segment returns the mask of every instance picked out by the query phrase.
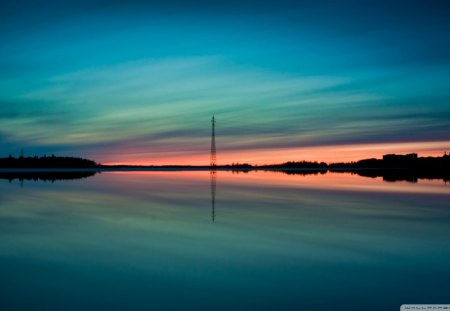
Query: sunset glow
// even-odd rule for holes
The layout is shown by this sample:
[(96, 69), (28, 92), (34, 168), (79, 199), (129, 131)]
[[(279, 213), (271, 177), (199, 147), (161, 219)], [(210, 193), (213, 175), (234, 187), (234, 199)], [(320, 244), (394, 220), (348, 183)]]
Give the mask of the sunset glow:
[[(277, 164), (289, 161), (316, 161), (329, 163), (357, 161), (362, 159), (373, 158), (382, 158), (383, 155), (393, 153), (401, 154), (416, 153), (423, 157), (430, 156), (441, 156), (450, 149), (450, 141), (442, 141), (438, 142), (391, 143), (383, 144), (340, 145), (330, 146), (322, 146), (303, 148), (265, 149), (255, 151), (249, 150), (239, 152), (235, 151), (220, 150), (220, 157), (218, 160), (218, 165), (225, 165), (235, 163), (247, 163), (255, 165), (273, 164)], [(208, 165), (207, 149), (202, 155), (201, 153), (188, 156), (183, 155), (171, 155), (163, 157), (156, 156), (150, 152), (146, 153), (128, 154), (119, 150), (118, 154), (121, 154), (122, 161), (106, 160), (103, 164), (119, 165), (117, 164), (140, 165)], [(120, 158), (113, 152), (111, 152), (111, 158)]]
[[(384, 154), (415, 152), (422, 156), (441, 155), (450, 148), (450, 116), (448, 19), (438, 5), (380, 2), (369, 11), (362, 5), (329, 3), (277, 2), (233, 2), (196, 5), (182, 1), (154, 3), (143, 1), (114, 1), (108, 5), (102, 2), (69, 0), (26, 5), (26, 1), (2, 2), (0, 9), (0, 32), (3, 42), (0, 52), (0, 157), (17, 156), (22, 148), (25, 155), (55, 155), (85, 157), (104, 164), (135, 164), (150, 165), (173, 164), (208, 165), (211, 136), (211, 116), (216, 115), (217, 157), (219, 165), (237, 162), (262, 164), (301, 160), (335, 162), (380, 157)], [(354, 16), (368, 16), (363, 21)]]

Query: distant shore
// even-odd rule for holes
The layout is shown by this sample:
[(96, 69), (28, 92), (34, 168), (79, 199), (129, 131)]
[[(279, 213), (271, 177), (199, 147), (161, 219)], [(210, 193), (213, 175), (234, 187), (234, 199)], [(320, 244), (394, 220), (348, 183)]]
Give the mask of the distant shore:
[(441, 157), (419, 157), (415, 154), (399, 155), (389, 154), (380, 159), (366, 159), (355, 162), (345, 163), (333, 163), (329, 164), (322, 162), (289, 162), (271, 165), (255, 165), (235, 163), (230, 165), (208, 166), (178, 165), (147, 166), (129, 165), (101, 165), (91, 160), (69, 157), (40, 157), (0, 158), (0, 178), (13, 179), (17, 178), (30, 179), (74, 179), (78, 176), (85, 177), (91, 176), (97, 173), (106, 172), (161, 171), (229, 171), (246, 173), (252, 171), (276, 171), (291, 175), (299, 175), (322, 174), (329, 172), (353, 173), (365, 177), (381, 177), (387, 181), (404, 180), (414, 182), (420, 179), (442, 179), (450, 182), (450, 156), (446, 154)]
[(246, 163), (234, 163), (226, 165), (213, 165), (215, 166), (206, 165), (201, 166), (191, 165), (103, 165), (92, 160), (73, 157), (43, 156), (26, 157), (22, 156), (17, 158), (11, 156), (4, 158), (0, 158), (0, 170), (9, 169), (35, 170), (38, 169), (78, 169), (101, 170), (289, 170), (326, 170), (369, 169), (397, 169), (420, 170), (431, 170), (450, 171), (450, 155), (445, 154), (441, 157), (419, 157), (416, 153), (402, 155), (390, 154), (384, 155), (382, 159), (373, 158), (360, 160), (355, 162), (347, 162), (329, 163), (313, 161), (291, 161), (279, 164), (253, 165)]
[(227, 172), (245, 173), (262, 171), (269, 172), (277, 172), (289, 175), (323, 175), (329, 173), (348, 173), (357, 175), (362, 177), (375, 178), (379, 177), (388, 182), (403, 181), (412, 182), (416, 182), (421, 179), (426, 179), (430, 180), (435, 179), (443, 180), (445, 182), (450, 182), (450, 173), (447, 171), (439, 171), (433, 170), (429, 171), (395, 168), (382, 169), (374, 168), (341, 168), (337, 167), (331, 168), (281, 168), (259, 167), (246, 168), (224, 167), (219, 166), (212, 168), (208, 166), (153, 166), (149, 167), (143, 166), (131, 166), (111, 167), (104, 166), (93, 168), (8, 168), (10, 169), (0, 168), (0, 179), (7, 179), (11, 181), (15, 179), (22, 180), (47, 180), (51, 181), (77, 179), (90, 177), (103, 172), (192, 172), (196, 171), (213, 172)]

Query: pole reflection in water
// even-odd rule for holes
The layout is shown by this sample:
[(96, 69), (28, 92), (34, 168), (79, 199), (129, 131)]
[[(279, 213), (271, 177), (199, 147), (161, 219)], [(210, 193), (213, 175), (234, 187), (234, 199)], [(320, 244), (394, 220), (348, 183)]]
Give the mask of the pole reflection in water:
[(211, 195), (212, 213), (212, 221), (214, 224), (215, 220), (215, 203), (216, 189), (216, 185), (217, 171), (214, 169), (210, 171), (210, 177)]
[[(94, 305), (96, 310), (181, 310), (245, 311), (249, 309), (278, 310), (339, 310), (398, 310), (402, 303), (416, 300), (444, 302), (450, 291), (450, 207), (450, 188), (438, 180), (418, 179), (417, 183), (383, 181), (382, 177), (371, 178), (345, 173), (291, 174), (257, 171), (238, 174), (212, 166), (208, 171), (180, 171), (104, 172), (88, 178), (76, 179), (74, 175), (0, 176), (0, 268), (2, 279), (0, 286), (0, 310), (29, 310), (39, 306), (44, 310), (85, 310)], [(217, 225), (215, 207), (217, 195), (221, 215)], [(220, 170), (220, 193), (216, 192)], [(19, 188), (20, 177), (24, 180), (24, 189)]]

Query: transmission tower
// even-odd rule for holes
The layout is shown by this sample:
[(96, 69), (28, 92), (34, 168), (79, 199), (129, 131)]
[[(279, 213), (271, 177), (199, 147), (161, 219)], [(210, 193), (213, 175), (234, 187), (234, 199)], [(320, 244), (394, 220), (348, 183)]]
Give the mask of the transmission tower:
[(211, 144), (210, 163), (210, 167), (216, 167), (217, 163), (216, 162), (216, 153), (215, 134), (215, 119), (214, 114), (211, 121), (212, 123), (212, 133)]
[(212, 215), (212, 222), (215, 222), (215, 207), (216, 185), (216, 164), (217, 166), (216, 158), (216, 154), (215, 133), (215, 119), (214, 114), (211, 121), (212, 125), (211, 147), (210, 158), (210, 181), (211, 185)]

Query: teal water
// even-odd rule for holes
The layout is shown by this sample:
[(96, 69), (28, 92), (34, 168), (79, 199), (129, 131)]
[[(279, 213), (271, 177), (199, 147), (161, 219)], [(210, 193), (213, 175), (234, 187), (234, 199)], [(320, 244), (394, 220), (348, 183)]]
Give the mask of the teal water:
[(278, 172), (256, 172), (244, 173), (218, 172), (212, 176), (209, 172), (105, 172), (85, 179), (49, 182), (24, 180), (22, 187), (19, 181), (0, 180), (0, 310), (399, 310), (402, 303), (450, 303), (450, 185), (441, 181), (391, 182), (341, 173), (331, 173), (315, 175), (288, 175)]

